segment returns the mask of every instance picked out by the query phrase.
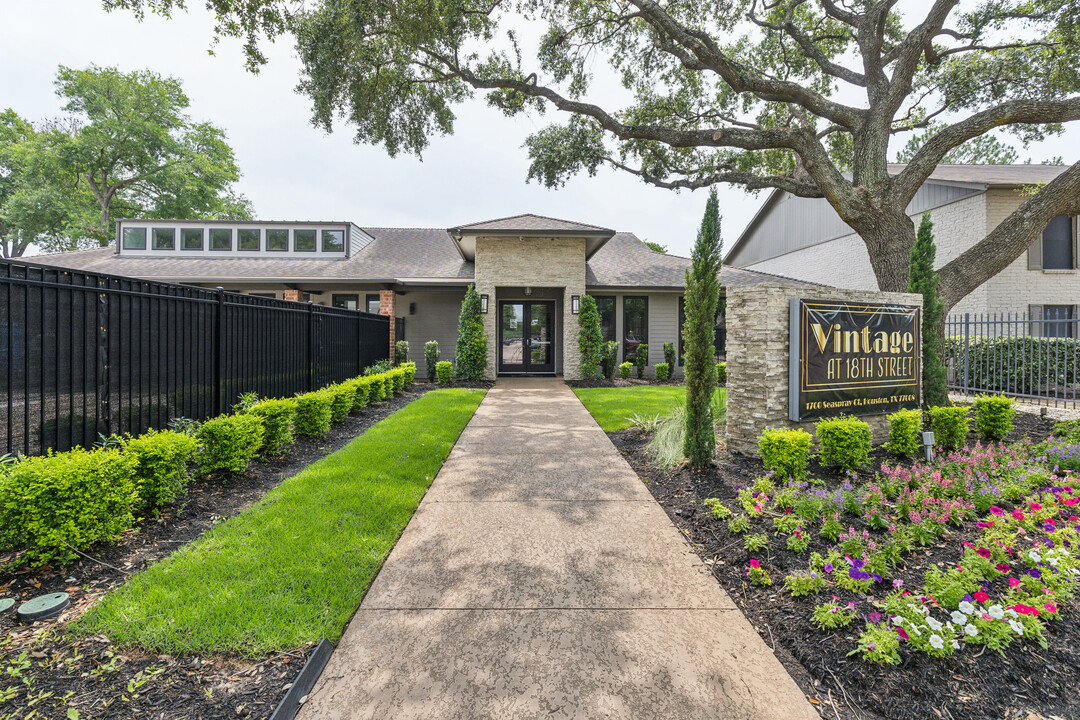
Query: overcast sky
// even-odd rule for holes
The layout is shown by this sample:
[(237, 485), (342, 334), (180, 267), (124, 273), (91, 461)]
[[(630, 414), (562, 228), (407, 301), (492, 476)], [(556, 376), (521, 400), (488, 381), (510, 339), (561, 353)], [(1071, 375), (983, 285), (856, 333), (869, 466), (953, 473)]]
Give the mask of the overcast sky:
[[(354, 144), (347, 126), (327, 135), (311, 126), (308, 100), (295, 92), (299, 66), (289, 37), (269, 48), (270, 64), (257, 76), (244, 70), (240, 43), (225, 40), (212, 57), (208, 52), (214, 23), (199, 0), (191, 1), (192, 9), (168, 19), (150, 15), (140, 24), (129, 11), (104, 12), (96, 0), (0, 0), (0, 104), (31, 120), (60, 115), (60, 103), (52, 88), (57, 66), (113, 65), (127, 71), (143, 68), (182, 79), (191, 102), (190, 115), (224, 127), (243, 173), (238, 189), (252, 201), (259, 219), (348, 220), (364, 226), (446, 227), (526, 212), (598, 224), (667, 245), (674, 254), (689, 255), (706, 199), (705, 191), (677, 193), (647, 186), (630, 177), (602, 169), (596, 177), (578, 176), (560, 191), (525, 182), (529, 160), (522, 144), (528, 134), (557, 118), (554, 112), (538, 118), (507, 119), (478, 99), (459, 109), (455, 135), (434, 138), (422, 161), (410, 156), (388, 157), (381, 148)], [(730, 247), (765, 197), (722, 186), (720, 193), (725, 248)]]

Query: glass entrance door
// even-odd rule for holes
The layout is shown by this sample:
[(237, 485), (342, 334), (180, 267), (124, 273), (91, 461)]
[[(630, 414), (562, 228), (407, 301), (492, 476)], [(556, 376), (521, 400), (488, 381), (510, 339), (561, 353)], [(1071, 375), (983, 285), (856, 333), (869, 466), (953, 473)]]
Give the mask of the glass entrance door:
[(551, 301), (501, 301), (499, 305), (499, 328), (498, 373), (555, 373), (555, 348), (554, 329), (555, 303)]

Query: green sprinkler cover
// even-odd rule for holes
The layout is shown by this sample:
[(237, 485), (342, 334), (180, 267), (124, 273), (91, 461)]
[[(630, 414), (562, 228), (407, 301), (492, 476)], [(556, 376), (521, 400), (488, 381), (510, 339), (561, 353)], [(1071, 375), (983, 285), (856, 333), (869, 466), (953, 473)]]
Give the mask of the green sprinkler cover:
[(59, 614), (70, 605), (68, 593), (58, 592), (33, 598), (20, 606), (17, 611), (18, 618), (25, 623), (50, 618)]

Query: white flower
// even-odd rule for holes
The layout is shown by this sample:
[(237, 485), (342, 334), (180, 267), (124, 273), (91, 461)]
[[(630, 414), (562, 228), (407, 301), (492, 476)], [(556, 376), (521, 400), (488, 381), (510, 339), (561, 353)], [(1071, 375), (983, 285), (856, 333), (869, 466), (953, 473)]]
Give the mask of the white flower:
[(917, 636), (921, 636), (921, 632), (917, 626), (913, 623), (910, 626), (910, 628), (911, 632)]
[(1058, 564), (1059, 560), (1056, 555), (1052, 555), (1048, 553), (1045, 559), (1047, 563), (1056, 568)]
[(1028, 556), (1033, 562), (1037, 563), (1041, 561), (1041, 557), (1037, 551), (1033, 550), (1030, 551)]
[(951, 611), (951, 620), (954, 624), (961, 625), (966, 624), (966, 616), (958, 610)]
[(1006, 615), (1012, 618), (1017, 618), (1020, 616), (1019, 615), (1016, 610), (1015, 610), (1011, 608), (1005, 611)]
[(932, 617), (928, 617), (926, 621), (932, 630), (937, 631), (941, 631), (943, 627), (942, 623), (941, 623)]
[(1003, 619), (1005, 615), (1005, 611), (1001, 605), (996, 604), (990, 606), (987, 611), (989, 615), (993, 618), (997, 620)]
[(932, 634), (929, 639), (930, 645), (936, 649), (941, 649), (945, 646), (943, 640), (938, 634)]
[(1011, 619), (1008, 622), (1013, 631), (1019, 635), (1023, 635), (1023, 628), (1022, 624), (1015, 620)]
[(900, 616), (893, 616), (891, 619), (894, 625), (900, 626), (903, 622), (903, 618)]
[(967, 601), (961, 601), (958, 606), (960, 611), (967, 615), (970, 615), (974, 613), (975, 609), (974, 605)]
[(964, 627), (964, 632), (969, 636), (973, 637), (978, 634), (978, 630), (974, 624), (969, 624)]
[(959, 649), (960, 645), (958, 641), (954, 638), (952, 641), (952, 647), (955, 649)]

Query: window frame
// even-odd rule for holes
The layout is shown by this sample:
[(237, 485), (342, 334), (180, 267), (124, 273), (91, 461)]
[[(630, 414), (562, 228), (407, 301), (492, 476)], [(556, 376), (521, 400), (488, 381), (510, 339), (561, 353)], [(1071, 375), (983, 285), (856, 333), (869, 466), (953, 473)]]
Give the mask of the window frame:
[[(121, 242), (123, 250), (147, 250), (147, 245), (148, 233), (146, 227), (123, 227), (121, 231)], [(140, 245), (129, 244), (128, 235), (129, 231), (131, 233), (141, 233), (142, 239)]]
[[(265, 242), (266, 252), (289, 252), (291, 244), (290, 241), (290, 230), (287, 228), (268, 228), (265, 232)], [(284, 233), (285, 244), (285, 248), (272, 248), (270, 244), (271, 242), (271, 233)]]
[[(293, 240), (293, 252), (300, 253), (314, 253), (318, 251), (319, 236), (318, 229), (314, 228), (297, 228), (292, 230)], [(312, 245), (310, 249), (301, 249), (299, 246), (299, 237), (300, 233), (312, 233), (311, 239)]]
[[(238, 228), (236, 235), (236, 248), (238, 252), (259, 252), (262, 248), (262, 231), (258, 228)], [(254, 249), (241, 247), (241, 236), (245, 233), (255, 233), (256, 246)]]
[[(616, 295), (592, 295), (597, 306), (597, 311), (600, 318), (601, 335), (604, 343), (611, 341), (619, 342), (618, 313), (618, 304)], [(610, 301), (612, 317), (611, 328), (613, 337), (609, 339), (604, 336), (604, 322), (603, 313), (601, 310), (601, 301), (605, 302)]]
[(685, 364), (684, 328), (685, 326), (685, 295), (680, 295), (677, 300), (677, 365), (682, 368)]
[[(627, 305), (630, 300), (644, 300), (644, 309), (642, 320), (644, 337), (636, 340), (638, 344), (649, 344), (649, 297), (646, 295), (623, 295), (623, 302), (621, 342), (624, 361), (631, 357), (628, 353), (626, 348), (627, 338)], [(637, 346), (635, 346), (635, 356)]]
[[(190, 252), (200, 252), (206, 250), (206, 235), (205, 228), (180, 228), (180, 250)], [(199, 248), (187, 247), (187, 233), (199, 232), (200, 244)]]
[[(343, 309), (352, 310), (359, 309), (360, 306), (359, 293), (331, 293), (331, 306)], [(354, 300), (356, 307), (352, 308), (337, 304), (339, 298), (352, 299)]]
[[(207, 247), (209, 251), (216, 252), (232, 252), (234, 248), (234, 234), (232, 228), (209, 228), (207, 234)], [(228, 248), (214, 248), (214, 233), (228, 232)]]
[[(377, 293), (365, 293), (365, 302), (364, 307), (366, 312), (373, 314), (378, 314), (381, 304), (381, 296)], [(376, 305), (376, 310), (372, 313), (370, 309), (373, 298)]]
[[(1041, 270), (1075, 270), (1077, 266), (1076, 249), (1076, 222), (1075, 217), (1068, 215), (1059, 215), (1051, 219), (1040, 235), (1041, 251)], [(1069, 254), (1069, 264), (1063, 267), (1058, 266), (1052, 267), (1047, 266), (1047, 257), (1053, 254), (1047, 252), (1047, 233), (1053, 224), (1060, 219), (1064, 219), (1068, 235), (1065, 241)]]
[[(155, 251), (175, 251), (177, 239), (177, 228), (173, 227), (153, 227), (150, 232), (151, 242), (151, 249)], [(157, 236), (159, 232), (170, 232), (170, 245), (167, 247), (158, 247)]]
[[(338, 228), (322, 228), (319, 233), (319, 249), (324, 253), (344, 253), (345, 249), (345, 230)], [(340, 240), (340, 249), (328, 250), (326, 246), (326, 238), (328, 234), (337, 234)]]

